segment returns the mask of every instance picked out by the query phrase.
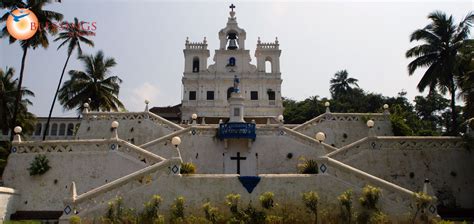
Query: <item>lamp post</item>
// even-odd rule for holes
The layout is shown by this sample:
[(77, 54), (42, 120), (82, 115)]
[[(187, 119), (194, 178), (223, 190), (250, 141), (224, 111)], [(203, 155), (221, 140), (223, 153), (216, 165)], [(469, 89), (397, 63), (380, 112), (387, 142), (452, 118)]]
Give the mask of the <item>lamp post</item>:
[(324, 104), (326, 108), (326, 111), (324, 112), (329, 113), (331, 112), (329, 106), (330, 108), (330, 102), (326, 101), (328, 102), (324, 102), (326, 103)]
[(171, 140), (171, 145), (172, 143), (173, 147), (174, 145), (177, 152), (179, 160), (182, 162), (182, 159), (179, 148), (178, 147), (181, 143), (181, 138), (177, 136), (173, 137)]
[(373, 128), (375, 124), (376, 123), (372, 120), (368, 120), (366, 124), (369, 129), (368, 136), (371, 137), (375, 137), (376, 135), (374, 130), (373, 129)]
[(119, 122), (117, 121), (113, 121), (111, 124), (112, 132), (113, 130), (112, 139), (118, 139), (118, 130), (117, 130), (119, 126)]
[(198, 115), (195, 113), (194, 112), (191, 116), (192, 120), (192, 125), (196, 125), (197, 124), (196, 119), (197, 121)]
[(277, 119), (280, 124), (282, 125), (284, 122), (284, 116), (282, 115), (278, 115)]
[(148, 106), (150, 102), (148, 101), (150, 100), (146, 100), (144, 101), (146, 105), (145, 108), (145, 112), (148, 112), (149, 110), (149, 106)]
[(389, 115), (390, 114), (389, 109), (389, 105), (388, 104), (384, 104), (383, 106), (384, 112), (383, 111), (384, 115)]
[(89, 112), (89, 103), (84, 103), (83, 105), (83, 109), (82, 113), (85, 114)]
[(321, 132), (317, 132), (315, 136), (316, 140), (318, 140), (320, 143), (324, 141), (326, 137), (325, 133)]
[(22, 128), (20, 126), (16, 126), (14, 129), (15, 136), (14, 137), (13, 142), (21, 142), (21, 137), (20, 135), (22, 131)]

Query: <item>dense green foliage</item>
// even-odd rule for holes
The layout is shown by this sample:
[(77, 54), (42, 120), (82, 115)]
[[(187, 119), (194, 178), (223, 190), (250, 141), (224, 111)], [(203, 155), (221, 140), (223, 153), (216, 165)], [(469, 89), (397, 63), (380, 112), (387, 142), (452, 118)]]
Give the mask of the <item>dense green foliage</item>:
[(319, 168), (317, 163), (315, 160), (302, 158), (299, 160), (303, 163), (298, 164), (298, 169), (299, 173), (304, 174), (317, 174), (319, 170)]
[(36, 156), (35, 156), (34, 160), (33, 160), (28, 169), (30, 175), (32, 176), (37, 175), (41, 175), (45, 173), (51, 168), (49, 165), (49, 161), (46, 155), (41, 154)]
[(180, 174), (195, 174), (196, 172), (196, 166), (191, 162), (187, 162), (185, 163), (181, 163)]
[(115, 58), (106, 58), (101, 50), (94, 55), (84, 55), (79, 57), (79, 59), (83, 64), (85, 69), (84, 71), (74, 70), (69, 70), (70, 80), (66, 81), (59, 92), (59, 100), (65, 109), (69, 110), (78, 108), (82, 110), (83, 104), (91, 100), (89, 103), (90, 109), (94, 111), (117, 111), (124, 110), (124, 106), (118, 98), (121, 80), (118, 76), (110, 76), (111, 68), (116, 65)]
[[(58, 26), (53, 26), (50, 24), (54, 24), (54, 21), (60, 21), (63, 17), (63, 15), (54, 11), (45, 9), (43, 8), (52, 1), (38, 0), (29, 0), (25, 2), (20, 0), (11, 0), (0, 6), (7, 9), (7, 10), (17, 8), (27, 8), (33, 12), (38, 19), (39, 26), (43, 29), (38, 29), (34, 36), (29, 39), (19, 41), (23, 52), (21, 61), (21, 65), (15, 100), (13, 108), (11, 123), (11, 132), (13, 133), (14, 126), (23, 125), (21, 122), (21, 116), (27, 117), (27, 112), (21, 110), (22, 98), (23, 95), (21, 91), (22, 87), (28, 49), (34, 49), (41, 47), (46, 49), (49, 45), (48, 36), (56, 34), (58, 30)], [(5, 25), (0, 34), (0, 38), (9, 38), (9, 44), (16, 43), (16, 39), (9, 34)], [(8, 11), (0, 18), (0, 22), (5, 22), (9, 15)]]
[(421, 92), (428, 87), (432, 90), (437, 89), (443, 93), (449, 92), (451, 96), (450, 102), (451, 112), (451, 123), (448, 132), (455, 135), (458, 133), (458, 125), (455, 99), (456, 101), (456, 93), (459, 87), (458, 79), (465, 74), (460, 74), (460, 63), (459, 54), (469, 38), (470, 28), (474, 20), (474, 13), (469, 13), (459, 24), (455, 24), (454, 20), (452, 16), (447, 16), (444, 12), (438, 11), (434, 11), (427, 16), (431, 23), (423, 28), (415, 30), (410, 37), (410, 41), (418, 41), (422, 43), (410, 49), (406, 53), (406, 58), (415, 58), (409, 63), (408, 68), (409, 75), (413, 75), (416, 70), (422, 68), (427, 68), (419, 82), (417, 87)]

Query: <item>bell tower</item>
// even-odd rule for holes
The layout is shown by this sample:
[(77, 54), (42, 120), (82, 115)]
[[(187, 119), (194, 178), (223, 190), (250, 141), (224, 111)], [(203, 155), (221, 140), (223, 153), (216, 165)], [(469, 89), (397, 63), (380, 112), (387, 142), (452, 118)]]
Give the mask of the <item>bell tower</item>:
[(230, 7), (232, 11), (229, 12), (230, 16), (228, 19), (227, 25), (224, 29), (220, 30), (219, 34), (220, 46), (220, 50), (235, 50), (239, 49), (241, 50), (245, 50), (245, 44), (246, 34), (245, 30), (242, 29), (238, 27), (237, 18), (236, 16), (235, 18), (235, 13), (234, 8), (236, 7), (232, 4)]
[[(184, 123), (189, 122), (193, 114), (197, 114), (199, 120), (208, 124), (214, 124), (222, 121), (241, 122), (249, 122), (253, 120), (257, 123), (265, 123), (283, 113), (281, 93), (280, 53), (279, 42), (263, 43), (259, 40), (255, 51), (256, 65), (252, 63), (251, 50), (246, 48), (246, 31), (238, 25), (234, 4), (231, 4), (226, 26), (218, 31), (219, 46), (214, 52), (212, 62), (207, 66), (209, 52), (206, 38), (201, 42), (191, 42), (187, 39), (184, 51), (185, 61), (185, 67), (182, 80), (183, 88), (182, 97), (181, 118)], [(269, 69), (265, 69), (266, 65), (270, 65)], [(239, 83), (236, 91), (235, 83)]]

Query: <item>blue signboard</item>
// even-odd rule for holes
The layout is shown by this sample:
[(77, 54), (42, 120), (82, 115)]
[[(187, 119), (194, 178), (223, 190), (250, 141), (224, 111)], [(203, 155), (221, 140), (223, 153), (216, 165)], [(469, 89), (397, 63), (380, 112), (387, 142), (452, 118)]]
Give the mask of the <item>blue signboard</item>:
[(223, 123), (225, 124), (220, 124), (218, 133), (220, 139), (245, 138), (246, 138), (254, 140), (256, 139), (256, 125), (252, 123)]

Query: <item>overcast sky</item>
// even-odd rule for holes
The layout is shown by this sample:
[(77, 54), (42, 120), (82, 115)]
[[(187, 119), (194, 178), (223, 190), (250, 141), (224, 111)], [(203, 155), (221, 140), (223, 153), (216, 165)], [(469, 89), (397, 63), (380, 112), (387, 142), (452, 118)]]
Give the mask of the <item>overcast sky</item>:
[[(366, 1), (362, 2), (342, 1), (289, 2), (219, 1), (160, 1), (64, 0), (60, 3), (49, 4), (47, 8), (64, 14), (65, 20), (72, 21), (74, 17), (90, 22), (96, 22), (95, 48), (83, 47), (84, 52), (88, 55), (102, 49), (106, 56), (115, 58), (118, 64), (111, 71), (123, 79), (119, 97), (129, 111), (143, 111), (145, 99), (151, 100), (151, 106), (166, 106), (180, 103), (181, 91), (181, 80), (184, 64), (183, 50), (186, 37), (193, 41), (201, 41), (206, 36), (211, 51), (210, 64), (215, 50), (218, 46), (218, 31), (226, 25), (230, 3), (234, 3), (238, 23), (247, 33), (246, 47), (251, 50), (252, 63), (255, 63), (254, 52), (258, 36), (265, 42), (273, 41), (278, 36), (281, 51), (282, 95), (299, 101), (313, 95), (329, 96), (329, 80), (338, 70), (347, 69), (351, 77), (358, 78), (360, 87), (367, 91), (394, 96), (403, 89), (407, 91), (410, 99), (419, 94), (415, 87), (423, 72), (408, 77), (407, 68), (409, 61), (403, 54), (416, 43), (409, 43), (409, 33), (428, 24), (427, 15), (434, 10), (440, 10), (453, 15), (457, 23), (470, 11), (474, 9), (474, 1)], [(38, 116), (47, 116), (49, 109), (66, 56), (66, 48), (56, 51), (58, 44), (50, 39), (51, 45), (47, 50), (39, 49), (28, 52), (24, 81), (24, 86), (35, 92), (34, 105), (29, 109)], [(22, 51), (18, 44), (9, 45), (7, 39), (0, 39), (0, 65), (4, 70), (6, 66), (13, 66), (19, 75)], [(74, 116), (76, 111), (64, 111), (57, 103), (53, 116)], [(76, 60), (71, 60), (67, 69), (82, 69), (82, 65)]]

